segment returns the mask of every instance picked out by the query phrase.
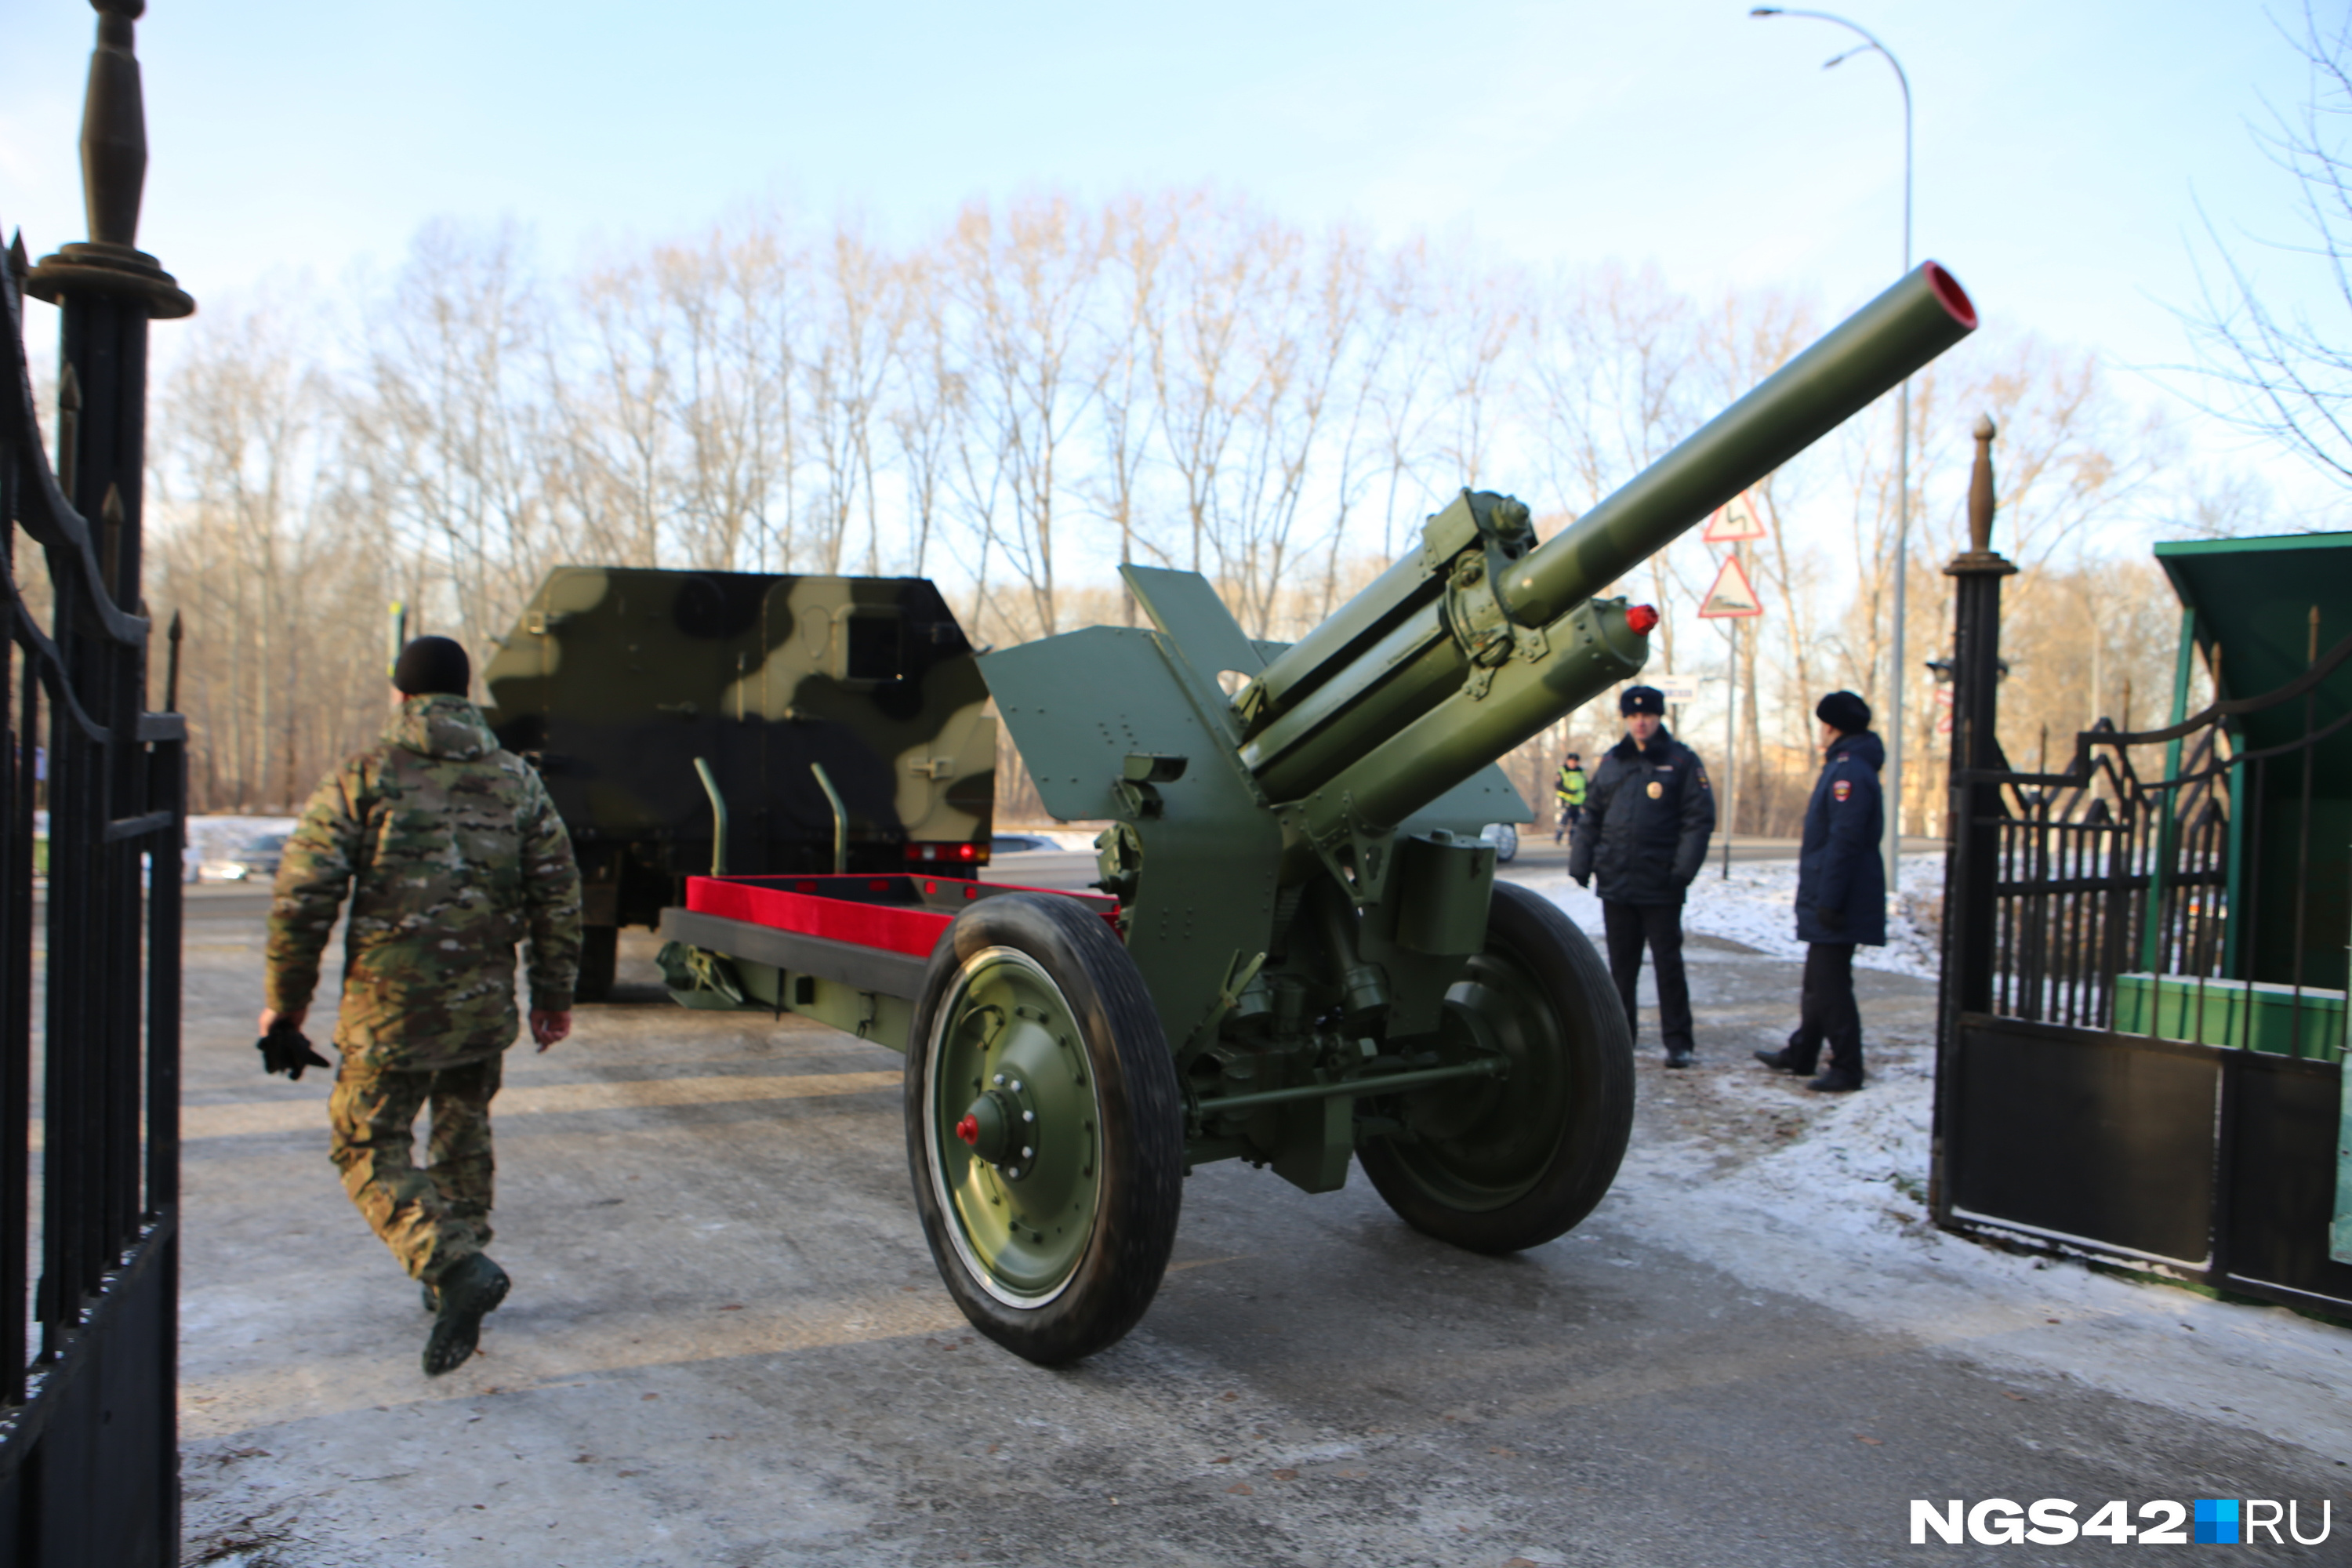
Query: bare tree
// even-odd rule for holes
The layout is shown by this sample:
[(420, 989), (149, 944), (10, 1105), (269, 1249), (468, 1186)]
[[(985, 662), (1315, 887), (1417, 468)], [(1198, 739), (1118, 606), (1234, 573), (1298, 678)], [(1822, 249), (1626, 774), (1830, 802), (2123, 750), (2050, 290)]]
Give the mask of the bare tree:
[(349, 460), (362, 477), (360, 489), (412, 556), (420, 605), (446, 595), (446, 613), (467, 640), (478, 645), (504, 632), (558, 542), (541, 481), (541, 454), (552, 444), (545, 394), (544, 316), (538, 292), (523, 264), (521, 235), (510, 226), (474, 237), (438, 224), (422, 233), (384, 307), (375, 312), (362, 384), (351, 407)]
[(974, 395), (970, 406), (972, 423), (986, 434), (1009, 508), (991, 508), (983, 516), (989, 540), (1024, 583), (1035, 626), (1045, 634), (1056, 630), (1057, 521), (1064, 493), (1078, 477), (1064, 471), (1065, 451), (1091, 395), (1077, 356), (1102, 258), (1101, 226), (1065, 195), (1027, 198), (1011, 205), (1001, 220), (983, 205), (968, 205), (949, 234), (949, 279), (970, 343)]
[(2299, 31), (2279, 30), (2305, 64), (2308, 96), (2292, 110), (2266, 104), (2267, 121), (2252, 132), (2258, 143), (2295, 184), (2294, 222), (2301, 233), (2290, 239), (2264, 243), (2294, 271), (2321, 284), (2317, 309), (2272, 304), (2244, 252), (2230, 245), (2209, 216), (2204, 223), (2210, 257), (2200, 265), (2198, 307), (2183, 312), (2207, 376), (2218, 391), (2213, 411), (2305, 458), (2336, 483), (2352, 488), (2352, 162), (2345, 140), (2352, 121), (2352, 12), (2324, 20), (2305, 0)]

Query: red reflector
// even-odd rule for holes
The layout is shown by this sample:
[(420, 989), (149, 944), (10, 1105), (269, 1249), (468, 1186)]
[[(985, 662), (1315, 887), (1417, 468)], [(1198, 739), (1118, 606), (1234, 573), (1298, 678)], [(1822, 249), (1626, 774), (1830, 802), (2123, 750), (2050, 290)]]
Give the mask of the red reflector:
[(1656, 607), (1646, 605), (1637, 605), (1630, 607), (1626, 613), (1628, 627), (1637, 635), (1645, 636), (1660, 624), (1662, 618)]
[(976, 1146), (978, 1134), (978, 1125), (976, 1116), (967, 1113), (954, 1127), (955, 1134), (967, 1144)]
[(967, 842), (958, 846), (958, 858), (962, 860), (971, 861), (978, 858), (978, 850), (976, 845)]

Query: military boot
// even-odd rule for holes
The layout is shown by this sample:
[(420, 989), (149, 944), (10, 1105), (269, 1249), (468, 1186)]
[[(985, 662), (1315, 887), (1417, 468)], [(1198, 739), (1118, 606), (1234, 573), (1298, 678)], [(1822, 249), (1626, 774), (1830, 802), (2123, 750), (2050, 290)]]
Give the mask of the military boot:
[(499, 1305), (511, 1284), (505, 1271), (485, 1255), (473, 1254), (446, 1268), (436, 1282), (439, 1305), (423, 1355), (423, 1369), (428, 1376), (438, 1376), (458, 1367), (476, 1352), (482, 1319)]
[(1770, 1068), (1808, 1076), (1815, 1071), (1814, 1064), (1795, 1059), (1787, 1048), (1774, 1051), (1758, 1050), (1753, 1052), (1755, 1059)]
[(1841, 1093), (1856, 1091), (1862, 1088), (1864, 1081), (1861, 1074), (1832, 1066), (1824, 1069), (1819, 1076), (1802, 1085), (1807, 1090)]

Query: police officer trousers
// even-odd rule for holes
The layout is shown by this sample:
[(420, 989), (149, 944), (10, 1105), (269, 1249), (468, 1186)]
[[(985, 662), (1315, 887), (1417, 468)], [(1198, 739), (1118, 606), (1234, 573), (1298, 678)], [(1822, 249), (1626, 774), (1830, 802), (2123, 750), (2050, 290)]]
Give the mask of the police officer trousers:
[[(412, 1277), (431, 1284), (451, 1265), (484, 1249), (490, 1239), (494, 1169), (488, 1104), (502, 1082), (502, 1056), (436, 1072), (377, 1068), (343, 1059), (330, 1100), (331, 1152), (350, 1197)], [(415, 1121), (429, 1104), (431, 1114), (429, 1164), (421, 1168), (414, 1163)]]
[(1681, 903), (1651, 905), (1603, 900), (1604, 929), (1610, 970), (1635, 1038), (1639, 1036), (1637, 985), (1643, 948), (1646, 944), (1653, 960), (1664, 1045), (1669, 1053), (1693, 1048), (1693, 1021), (1682, 948)]
[(1828, 1047), (1830, 1070), (1860, 1081), (1864, 1074), (1862, 1032), (1852, 977), (1855, 943), (1809, 943), (1802, 979), (1800, 1026), (1789, 1037), (1787, 1051), (1790, 1069), (1811, 1072), (1818, 1064), (1824, 1043)]

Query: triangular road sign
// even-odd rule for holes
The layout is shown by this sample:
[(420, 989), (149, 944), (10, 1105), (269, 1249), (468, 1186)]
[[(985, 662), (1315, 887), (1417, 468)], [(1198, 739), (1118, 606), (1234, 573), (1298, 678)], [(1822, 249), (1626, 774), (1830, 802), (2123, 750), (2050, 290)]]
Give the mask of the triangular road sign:
[(1760, 601), (1741, 565), (1738, 555), (1727, 556), (1696, 613), (1700, 618), (1742, 617), (1758, 616), (1763, 613)]
[(1767, 530), (1752, 491), (1745, 490), (1711, 515), (1703, 534), (1703, 542), (1710, 543), (1733, 543), (1766, 538)]

